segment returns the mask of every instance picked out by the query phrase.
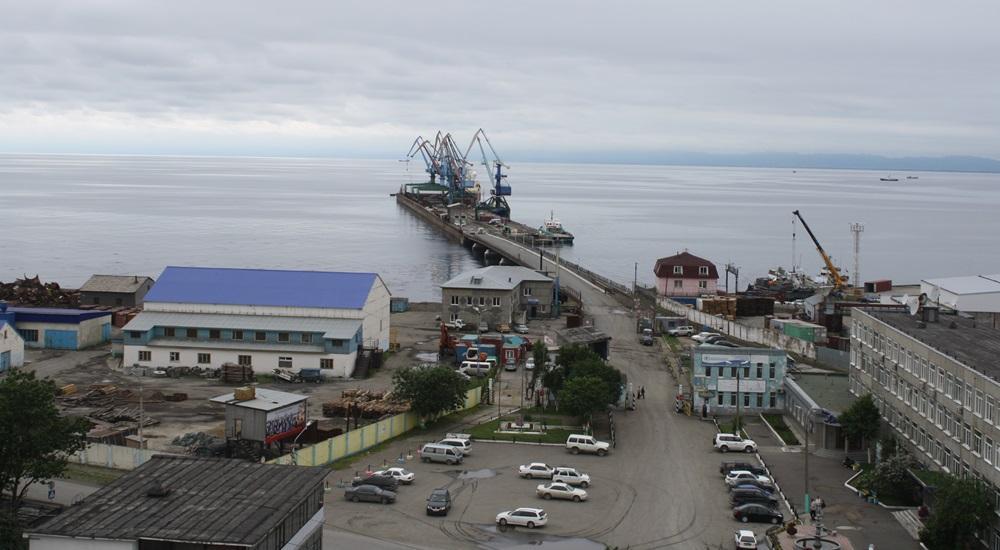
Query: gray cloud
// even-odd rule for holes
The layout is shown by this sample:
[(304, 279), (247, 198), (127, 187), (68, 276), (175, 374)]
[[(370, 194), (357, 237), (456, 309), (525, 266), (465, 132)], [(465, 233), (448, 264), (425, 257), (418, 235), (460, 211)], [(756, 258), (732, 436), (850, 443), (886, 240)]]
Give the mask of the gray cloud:
[(41, 1), (0, 3), (0, 150), (33, 151), (329, 154), (400, 153), (417, 133), (429, 134), (442, 127), (465, 135), (482, 125), (508, 149), (562, 151), (641, 148), (647, 150), (862, 152), (895, 155), (973, 154), (996, 157), (1000, 144), (1000, 115), (995, 96), (1000, 87), (1000, 35), (994, 29), (1000, 10), (995, 2), (847, 1), (826, 5), (786, 0), (758, 3), (729, 0), (708, 3), (628, 2), (385, 2), (349, 3), (145, 2), (106, 0), (99, 2)]

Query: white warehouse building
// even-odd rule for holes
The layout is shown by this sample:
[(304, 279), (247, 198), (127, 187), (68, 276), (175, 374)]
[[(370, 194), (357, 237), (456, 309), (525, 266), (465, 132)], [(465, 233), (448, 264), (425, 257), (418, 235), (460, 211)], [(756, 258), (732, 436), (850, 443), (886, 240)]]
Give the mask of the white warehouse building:
[(183, 267), (167, 267), (145, 298), (144, 310), (123, 328), (125, 364), (154, 367), (171, 366), (193, 366), (217, 368), (226, 363), (249, 365), (258, 373), (269, 373), (275, 368), (297, 371), (304, 368), (319, 369), (323, 377), (350, 377), (353, 373), (359, 350), (363, 347), (386, 350), (389, 341), (390, 293), (380, 276), (374, 273), (360, 273)]

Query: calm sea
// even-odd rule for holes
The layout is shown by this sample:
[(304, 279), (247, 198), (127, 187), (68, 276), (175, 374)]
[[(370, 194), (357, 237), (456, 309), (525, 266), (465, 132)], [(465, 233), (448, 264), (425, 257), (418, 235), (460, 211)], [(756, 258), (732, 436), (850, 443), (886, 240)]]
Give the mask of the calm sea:
[[(389, 198), (401, 183), (424, 180), (420, 166), (396, 161), (303, 159), (0, 155), (0, 282), (33, 273), (68, 286), (80, 285), (93, 273), (159, 274), (165, 265), (192, 265), (377, 271), (396, 295), (418, 300), (439, 299), (438, 284), (478, 264), (464, 248), (444, 239)], [(553, 212), (576, 237), (576, 245), (562, 249), (562, 256), (624, 281), (631, 281), (636, 261), (640, 282), (651, 282), (654, 259), (685, 249), (721, 264), (731, 262), (741, 268), (741, 285), (777, 265), (789, 266), (793, 262), (792, 211), (799, 208), (827, 251), (848, 271), (854, 266), (850, 222), (862, 222), (861, 279), (887, 278), (910, 283), (927, 277), (1000, 272), (1000, 174), (912, 173), (920, 179), (880, 182), (881, 173), (843, 170), (803, 170), (613, 165), (512, 164), (510, 172), (513, 218), (537, 226)], [(802, 226), (798, 226), (794, 260), (810, 272), (818, 272), (821, 262)]]

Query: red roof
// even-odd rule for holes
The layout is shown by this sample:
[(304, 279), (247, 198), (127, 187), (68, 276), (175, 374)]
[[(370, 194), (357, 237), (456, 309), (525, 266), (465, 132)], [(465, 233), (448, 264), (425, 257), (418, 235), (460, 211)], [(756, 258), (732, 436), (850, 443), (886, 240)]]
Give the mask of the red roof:
[[(687, 252), (683, 252), (673, 256), (661, 258), (657, 261), (654, 267), (654, 272), (658, 278), (684, 278), (707, 279), (718, 279), (719, 277), (716, 266), (711, 262), (707, 260), (693, 255)], [(674, 266), (680, 266), (684, 269), (682, 274), (674, 274)], [(708, 266), (708, 274), (699, 274), (699, 268), (703, 266)]]

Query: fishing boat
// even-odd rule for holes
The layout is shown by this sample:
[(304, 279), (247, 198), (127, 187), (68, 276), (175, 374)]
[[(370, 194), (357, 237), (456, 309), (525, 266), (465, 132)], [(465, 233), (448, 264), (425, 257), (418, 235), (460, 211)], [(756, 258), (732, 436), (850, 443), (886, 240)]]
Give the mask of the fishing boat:
[(885, 177), (881, 177), (879, 181), (888, 182), (895, 182), (899, 181), (898, 178), (894, 177), (890, 174)]
[(550, 218), (543, 221), (543, 226), (539, 228), (539, 234), (544, 238), (548, 238), (557, 244), (572, 244), (574, 239), (573, 234), (566, 230), (558, 219), (554, 218), (554, 212), (550, 210)]
[(920, 178), (917, 176), (907, 176), (906, 179), (909, 180), (915, 180)]

